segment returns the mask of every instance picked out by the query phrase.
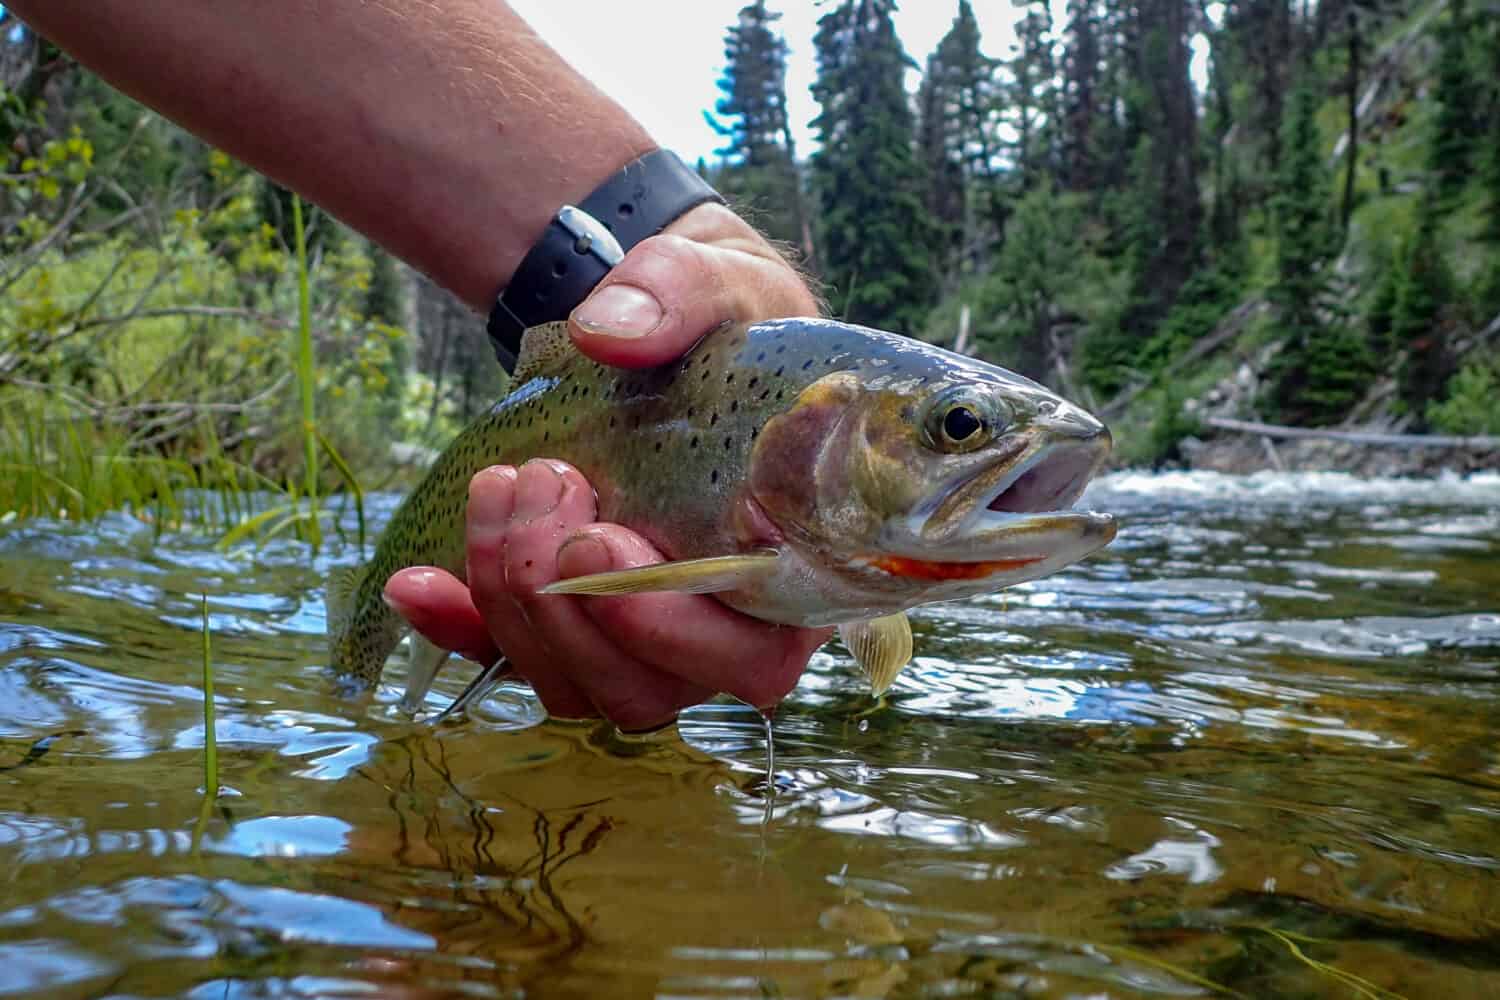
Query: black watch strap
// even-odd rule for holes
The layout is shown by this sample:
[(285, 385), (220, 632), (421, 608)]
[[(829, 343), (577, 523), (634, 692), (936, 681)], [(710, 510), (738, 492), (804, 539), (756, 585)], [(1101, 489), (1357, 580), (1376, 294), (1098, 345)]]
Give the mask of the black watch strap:
[(523, 331), (540, 323), (565, 319), (631, 247), (659, 232), (689, 210), (708, 201), (723, 203), (723, 198), (674, 153), (658, 149), (629, 164), (598, 187), (578, 206), (563, 206), (525, 257), (492, 309), (486, 326), (498, 359), (508, 372), (513, 370)]

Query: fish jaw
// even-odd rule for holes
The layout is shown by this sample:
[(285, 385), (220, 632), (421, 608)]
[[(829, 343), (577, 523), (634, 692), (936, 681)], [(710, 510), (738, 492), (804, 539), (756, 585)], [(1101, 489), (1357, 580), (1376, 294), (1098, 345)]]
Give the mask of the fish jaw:
[(1108, 455), (1112, 440), (1104, 425), (1078, 407), (1059, 401), (1048, 415), (1026, 434), (1025, 440), (979, 473), (961, 481), (902, 516), (888, 519), (880, 536), (879, 553), (861, 561), (874, 570), (910, 580), (915, 587), (927, 582), (928, 601), (949, 599), (995, 590), (1051, 574), (1097, 551), (1115, 538), (1118, 526), (1112, 514), (1070, 510)]

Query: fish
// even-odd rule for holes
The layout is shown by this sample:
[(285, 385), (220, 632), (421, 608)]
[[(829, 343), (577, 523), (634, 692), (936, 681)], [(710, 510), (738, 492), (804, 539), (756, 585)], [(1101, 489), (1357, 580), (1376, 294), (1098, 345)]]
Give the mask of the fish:
[[(557, 581), (543, 593), (581, 595), (674, 591), (707, 594), (757, 620), (796, 626), (834, 626), (876, 694), (884, 693), (914, 653), (908, 609), (987, 593), (1054, 573), (1108, 545), (1118, 530), (1112, 514), (1071, 509), (1112, 448), (1110, 432), (1096, 417), (1039, 384), (1006, 369), (899, 335), (827, 319), (791, 318), (720, 327), (676, 362), (646, 370), (622, 370), (596, 363), (574, 348), (562, 322), (527, 330), (508, 394), (454, 438), (395, 512), (367, 564), (340, 572), (327, 586), (329, 660), (335, 675), (357, 688), (374, 685), (408, 627), (381, 596), (386, 580), (405, 566), (432, 565), (465, 577), (465, 509), (470, 478), (488, 466), (548, 457), (574, 464), (596, 489), (599, 520), (620, 523), (649, 539), (668, 560), (657, 565)], [(448, 653), (413, 634), (403, 707), (416, 712)]]

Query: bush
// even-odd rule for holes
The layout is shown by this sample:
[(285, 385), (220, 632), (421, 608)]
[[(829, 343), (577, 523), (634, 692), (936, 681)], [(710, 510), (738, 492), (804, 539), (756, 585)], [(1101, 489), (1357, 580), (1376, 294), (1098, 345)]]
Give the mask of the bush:
[(1458, 435), (1500, 435), (1500, 353), (1468, 361), (1449, 381), (1446, 401), (1428, 403), (1425, 416), (1434, 428), (1444, 433)]

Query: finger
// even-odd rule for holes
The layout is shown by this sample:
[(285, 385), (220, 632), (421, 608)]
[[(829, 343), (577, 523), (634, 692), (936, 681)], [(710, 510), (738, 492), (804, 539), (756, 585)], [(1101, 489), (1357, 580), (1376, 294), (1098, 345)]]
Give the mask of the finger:
[(563, 541), (595, 516), (593, 493), (581, 475), (565, 463), (531, 461), (520, 469), (515, 514), (507, 538), (507, 590), (533, 629), (532, 637), (543, 637), (549, 655), (545, 666), (567, 677), (600, 711), (623, 729), (648, 729), (670, 721), (684, 702), (691, 704), (703, 696), (697, 688), (680, 678), (654, 669), (623, 653), (612, 637), (595, 625), (581, 606), (584, 599), (536, 593), (540, 588), (557, 579), (557, 553)]
[(466, 658), (482, 664), (494, 663), (500, 653), (483, 618), (474, 606), (469, 589), (464, 583), (442, 569), (424, 566), (401, 569), (388, 580), (383, 591), (387, 603), (422, 636), (439, 647), (451, 650)]
[[(640, 661), (712, 691), (725, 691), (756, 707), (768, 707), (779, 703), (797, 682), (813, 651), (830, 637), (831, 630), (782, 627), (748, 617), (707, 596), (662, 592), (613, 597), (590, 597), (583, 606), (596, 627), (613, 636), (622, 651)], [(597, 567), (622, 569), (659, 562), (663, 558), (646, 539), (618, 525), (594, 524), (575, 534), (558, 554), (558, 569), (563, 578), (605, 571)]]
[[(578, 349), (598, 361), (621, 367), (651, 367), (679, 358), (709, 331), (727, 322), (747, 322), (775, 316), (815, 314), (818, 307), (799, 276), (743, 223), (746, 238), (729, 238), (724, 246), (676, 233), (664, 233), (639, 243), (574, 312), (569, 327)], [(748, 252), (744, 247), (757, 247), (765, 253)]]
[(528, 681), (550, 714), (562, 718), (586, 718), (596, 714), (592, 702), (563, 675), (537, 667), (547, 662), (550, 653), (534, 633), (522, 609), (509, 592), (506, 579), (507, 537), (517, 505), (519, 474), (514, 467), (498, 466), (483, 470), (470, 481), (466, 519), (466, 575), (471, 601), (497, 645), (509, 658), (519, 674)]

